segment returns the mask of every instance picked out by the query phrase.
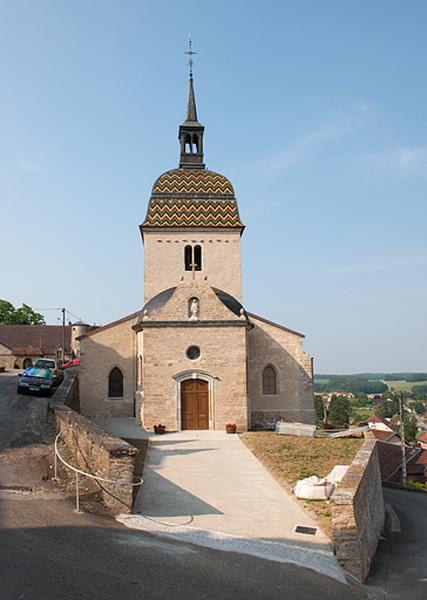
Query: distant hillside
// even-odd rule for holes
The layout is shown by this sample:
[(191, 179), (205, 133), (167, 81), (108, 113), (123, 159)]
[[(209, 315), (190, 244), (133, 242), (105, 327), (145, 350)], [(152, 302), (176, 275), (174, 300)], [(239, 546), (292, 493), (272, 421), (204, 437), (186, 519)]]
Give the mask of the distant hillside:
[(315, 374), (315, 379), (329, 380), (330, 378), (342, 377), (354, 379), (361, 379), (369, 381), (376, 380), (384, 380), (393, 381), (402, 380), (410, 382), (424, 381), (427, 380), (427, 372), (404, 372), (398, 373), (376, 372), (369, 372), (367, 373), (347, 374), (343, 375), (329, 374)]
[(383, 393), (393, 387), (397, 390), (400, 389), (407, 391), (411, 390), (414, 384), (422, 382), (427, 384), (427, 373), (387, 373), (364, 373), (345, 375), (319, 374), (315, 374), (314, 380), (316, 392), (351, 392), (355, 394), (362, 394)]

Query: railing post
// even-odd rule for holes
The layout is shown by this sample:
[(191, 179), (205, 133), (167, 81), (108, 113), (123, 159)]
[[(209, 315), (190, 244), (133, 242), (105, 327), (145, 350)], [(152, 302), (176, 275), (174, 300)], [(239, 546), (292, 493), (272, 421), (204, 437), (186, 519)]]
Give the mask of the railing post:
[(56, 451), (56, 447), (54, 450), (54, 476), (53, 480), (56, 481), (58, 481), (58, 459)]
[(76, 479), (75, 483), (76, 493), (76, 508), (75, 512), (77, 513), (81, 513), (83, 511), (80, 511), (79, 491), (79, 474), (76, 470)]

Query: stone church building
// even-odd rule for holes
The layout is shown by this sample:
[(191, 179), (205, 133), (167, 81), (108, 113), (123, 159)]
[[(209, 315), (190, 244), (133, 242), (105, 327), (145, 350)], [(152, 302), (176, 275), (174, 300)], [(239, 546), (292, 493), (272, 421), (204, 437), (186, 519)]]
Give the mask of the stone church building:
[(312, 359), (303, 349), (304, 335), (249, 312), (243, 307), (240, 240), (244, 229), (233, 187), (227, 177), (205, 168), (203, 148), (204, 128), (197, 117), (193, 78), (190, 72), (187, 118), (179, 128), (180, 158), (179, 167), (163, 173), (154, 183), (145, 219), (140, 227), (144, 248), (144, 306), (141, 310), (81, 336), (81, 361), (79, 377), (81, 410), (86, 416), (111, 417), (134, 416), (143, 427), (151, 430), (154, 424), (162, 423), (170, 430), (193, 429), (224, 429), (226, 422), (236, 422), (239, 432), (256, 425), (265, 426), (278, 419), (314, 423)]

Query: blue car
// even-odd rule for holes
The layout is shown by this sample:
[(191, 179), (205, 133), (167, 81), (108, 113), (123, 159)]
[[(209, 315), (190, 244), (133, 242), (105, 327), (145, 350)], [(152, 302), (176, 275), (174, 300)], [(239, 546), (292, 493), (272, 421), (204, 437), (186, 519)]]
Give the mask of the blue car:
[(24, 371), (18, 380), (17, 391), (19, 393), (24, 393), (26, 392), (43, 394), (48, 395), (52, 394), (55, 383), (53, 371), (48, 368), (43, 368), (31, 367), (24, 370)]

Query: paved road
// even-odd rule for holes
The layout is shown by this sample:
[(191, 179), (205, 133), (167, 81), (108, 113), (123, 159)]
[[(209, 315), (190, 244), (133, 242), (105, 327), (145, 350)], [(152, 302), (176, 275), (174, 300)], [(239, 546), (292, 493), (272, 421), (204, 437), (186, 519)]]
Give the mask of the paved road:
[(11, 372), (0, 374), (0, 448), (20, 446), (31, 443), (37, 443), (46, 441), (48, 433), (48, 421), (47, 416), (48, 402), (48, 398), (44, 397), (17, 394), (16, 390), (17, 382), (17, 375)]
[(389, 533), (386, 539), (380, 542), (374, 566), (369, 579), (369, 583), (385, 589), (390, 600), (425, 600), (427, 596), (427, 494), (385, 488), (384, 493), (385, 501), (392, 504), (401, 522), (401, 532)]
[(228, 553), (168, 540), (142, 532), (131, 531), (104, 517), (74, 514), (68, 501), (42, 501), (12, 498), (8, 500), (3, 498), (0, 502), (0, 596), (2, 600), (111, 600), (155, 600), (249, 600), (265, 599), (278, 600), (361, 600), (365, 598), (364, 593), (307, 569), (288, 564), (281, 564), (234, 553)]
[[(224, 552), (154, 536), (142, 531), (132, 531), (109, 518), (86, 514), (78, 515), (73, 512), (73, 504), (63, 499), (50, 499), (48, 488), (44, 499), (0, 491), (0, 600), (142, 600), (202, 600), (267, 600), (327, 600), (365, 600), (365, 592), (305, 568), (294, 565), (274, 562), (232, 552)], [(43, 439), (46, 433), (47, 399), (16, 395), (16, 377), (0, 374), (0, 446), (7, 458)], [(25, 448), (12, 452), (3, 450), (8, 444), (16, 446), (27, 444)], [(0, 473), (5, 479), (4, 468)]]

